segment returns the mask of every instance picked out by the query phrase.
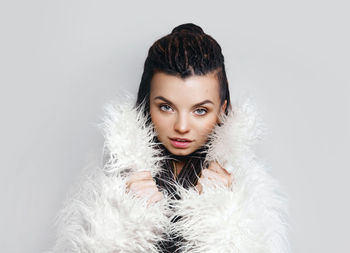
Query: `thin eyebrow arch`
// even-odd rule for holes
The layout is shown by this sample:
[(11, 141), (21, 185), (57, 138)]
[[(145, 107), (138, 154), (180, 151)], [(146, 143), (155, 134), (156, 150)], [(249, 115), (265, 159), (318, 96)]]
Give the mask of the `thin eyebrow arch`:
[[(201, 101), (203, 102), (196, 103), (196, 104), (192, 106), (192, 108), (197, 107), (208, 103), (215, 104), (212, 101), (207, 99), (208, 100)], [(154, 100), (159, 99), (164, 101), (170, 104), (170, 105), (174, 105), (171, 101), (162, 96), (158, 96), (154, 98)]]

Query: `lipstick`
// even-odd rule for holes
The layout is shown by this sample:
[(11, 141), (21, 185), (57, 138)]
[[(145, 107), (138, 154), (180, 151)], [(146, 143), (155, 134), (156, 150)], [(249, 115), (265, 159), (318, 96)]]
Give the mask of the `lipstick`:
[(188, 139), (182, 138), (178, 138), (174, 137), (176, 138), (169, 138), (171, 141), (172, 145), (176, 148), (187, 148), (190, 144), (192, 141)]

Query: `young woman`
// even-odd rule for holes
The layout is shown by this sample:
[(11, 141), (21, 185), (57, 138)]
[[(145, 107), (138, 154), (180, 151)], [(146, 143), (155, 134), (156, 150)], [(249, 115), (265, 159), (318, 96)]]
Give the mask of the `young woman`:
[(102, 126), (105, 139), (105, 161), (102, 168), (91, 171), (75, 193), (66, 203), (58, 219), (59, 231), (57, 241), (51, 252), (202, 252), (279, 253), (290, 252), (287, 237), (287, 201), (278, 184), (257, 161), (251, 146), (260, 135), (261, 123), (249, 100), (232, 108), (222, 52), (218, 43), (198, 26), (189, 23), (175, 27), (172, 32), (156, 41), (149, 49), (135, 105), (132, 96), (107, 104), (105, 117)]

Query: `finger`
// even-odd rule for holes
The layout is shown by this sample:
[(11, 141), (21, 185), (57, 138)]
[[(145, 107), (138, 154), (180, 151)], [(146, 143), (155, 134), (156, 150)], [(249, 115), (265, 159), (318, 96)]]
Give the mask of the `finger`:
[(207, 179), (213, 180), (220, 184), (222, 184), (226, 186), (228, 186), (230, 185), (230, 181), (228, 176), (224, 176), (221, 174), (215, 172), (211, 170), (206, 169), (202, 171), (204, 178), (209, 178)]
[(160, 192), (159, 192), (155, 194), (154, 195), (147, 199), (147, 206), (148, 208), (151, 204), (156, 202), (162, 199), (165, 196)]
[(136, 171), (138, 172), (134, 172), (132, 175), (131, 174), (129, 178), (132, 179), (137, 179), (135, 180), (141, 179), (152, 178), (151, 173), (150, 171)]
[(136, 196), (144, 198), (147, 198), (154, 193), (154, 190), (149, 188), (144, 188), (142, 189), (132, 190), (133, 193), (137, 195)]
[(153, 179), (151, 175), (151, 172), (149, 171), (140, 171), (136, 172), (129, 176), (129, 177), (126, 183), (128, 185), (133, 182), (144, 179)]
[(203, 187), (199, 182), (198, 180), (197, 186), (196, 184), (195, 188), (199, 194), (201, 194), (203, 189)]
[(159, 201), (164, 198), (164, 195), (160, 192), (159, 191), (150, 196), (150, 198), (148, 200), (149, 203), (153, 203)]
[(209, 166), (208, 169), (223, 175), (230, 175), (230, 173), (225, 169), (221, 166), (219, 164), (217, 161), (212, 161)]
[(144, 180), (140, 180), (132, 182), (131, 181), (129, 185), (128, 183), (128, 188), (134, 191), (137, 191), (143, 188), (152, 187), (153, 187), (157, 189), (156, 184), (154, 180), (146, 179)]
[(159, 191), (157, 187), (155, 186), (144, 186), (137, 188), (133, 188), (132, 191), (136, 193), (138, 195), (144, 197), (149, 197), (155, 193)]

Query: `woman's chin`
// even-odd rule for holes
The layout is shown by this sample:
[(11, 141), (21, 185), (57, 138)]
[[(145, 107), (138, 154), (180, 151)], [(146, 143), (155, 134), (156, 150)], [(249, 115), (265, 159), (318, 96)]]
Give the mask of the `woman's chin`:
[(186, 156), (192, 153), (194, 151), (190, 148), (176, 148), (172, 147), (169, 149), (168, 147), (168, 151), (172, 153), (173, 155), (182, 156)]

